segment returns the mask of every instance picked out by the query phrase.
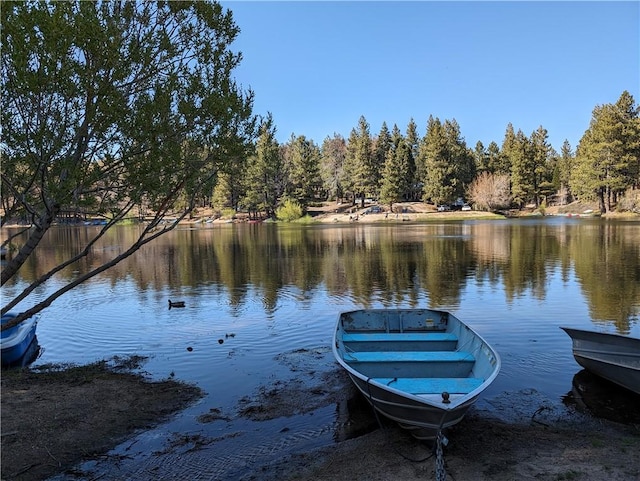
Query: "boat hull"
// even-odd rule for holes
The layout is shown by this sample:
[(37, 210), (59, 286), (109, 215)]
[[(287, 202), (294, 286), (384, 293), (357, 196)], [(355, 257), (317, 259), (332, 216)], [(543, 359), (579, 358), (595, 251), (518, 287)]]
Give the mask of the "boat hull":
[(572, 351), (576, 362), (588, 371), (636, 393), (640, 395), (640, 339), (614, 334), (563, 327), (561, 328), (572, 338)]
[(334, 337), (333, 350), (335, 358), (346, 371), (355, 385), (376, 411), (408, 430), (418, 439), (433, 440), (440, 431), (460, 422), (468, 410), (496, 377), (500, 368), (500, 357), (484, 340), (456, 317), (447, 312), (427, 309), (371, 309), (340, 313)]
[[(2, 366), (10, 366), (19, 364), (28, 352), (33, 342), (35, 342), (37, 321), (36, 318), (30, 318), (9, 329), (2, 331), (2, 335), (0, 343), (1, 349), (1, 362)], [(8, 313), (2, 316), (2, 324), (6, 323), (13, 319), (16, 315)]]
[(376, 385), (358, 376), (349, 374), (351, 379), (358, 389), (375, 409), (384, 416), (396, 422), (403, 428), (407, 430), (415, 437), (422, 440), (431, 440), (435, 438), (439, 430), (443, 430), (461, 422), (468, 410), (477, 400), (478, 396), (474, 396), (464, 403), (455, 407), (455, 409), (443, 409), (439, 406), (414, 400), (401, 393), (396, 393)]

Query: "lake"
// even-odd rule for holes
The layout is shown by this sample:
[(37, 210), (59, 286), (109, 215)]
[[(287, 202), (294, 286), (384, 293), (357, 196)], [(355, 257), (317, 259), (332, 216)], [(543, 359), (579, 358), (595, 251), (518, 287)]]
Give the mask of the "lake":
[[(142, 479), (165, 461), (151, 454), (161, 450), (173, 433), (194, 433), (219, 440), (200, 451), (169, 461), (177, 479), (192, 479), (196, 471), (208, 479), (236, 479), (254, 464), (281, 456), (292, 449), (302, 450), (333, 442), (337, 428), (336, 405), (268, 421), (252, 421), (236, 414), (246, 400), (294, 376), (296, 369), (329, 372), (335, 368), (329, 348), (338, 312), (361, 308), (428, 307), (452, 311), (494, 346), (503, 360), (501, 373), (479, 402), (480, 409), (508, 412), (512, 394), (561, 407), (581, 370), (571, 355), (571, 341), (559, 325), (640, 336), (640, 222), (560, 217), (543, 217), (526, 219), (424, 223), (323, 225), (230, 224), (179, 228), (147, 246), (126, 261), (64, 295), (43, 312), (38, 325), (38, 338), (43, 352), (34, 365), (50, 363), (85, 363), (115, 356), (141, 355), (149, 358), (142, 369), (155, 379), (171, 377), (196, 384), (208, 393), (203, 400), (169, 422), (130, 441), (114, 451), (136, 456), (119, 464), (122, 473)], [(22, 270), (21, 277), (2, 287), (2, 297), (12, 297), (37, 275), (42, 274), (75, 251), (96, 227), (54, 227)], [(114, 228), (80, 265), (57, 274), (50, 285), (37, 291), (38, 298), (123, 251), (139, 232), (136, 226)], [(197, 420), (206, 412), (222, 413), (221, 419), (206, 423)], [(168, 299), (185, 302), (185, 307), (168, 309)], [(95, 461), (92, 469), (108, 469)]]

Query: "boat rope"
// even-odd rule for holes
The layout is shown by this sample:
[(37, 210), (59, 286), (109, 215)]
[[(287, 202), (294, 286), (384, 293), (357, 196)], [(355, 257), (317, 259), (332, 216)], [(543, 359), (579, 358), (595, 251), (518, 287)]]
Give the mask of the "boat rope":
[(391, 443), (389, 430), (387, 428), (382, 422), (379, 415), (378, 411), (375, 406), (374, 399), (371, 392), (370, 382), (371, 378), (369, 376), (366, 382), (367, 386), (367, 390), (369, 401), (371, 405), (377, 422), (380, 429), (385, 435), (386, 443), (391, 446), (394, 451), (405, 460), (416, 463), (420, 463), (426, 461), (434, 456), (436, 452), (433, 452), (427, 456), (423, 458), (418, 459), (412, 458), (401, 452), (396, 446)]

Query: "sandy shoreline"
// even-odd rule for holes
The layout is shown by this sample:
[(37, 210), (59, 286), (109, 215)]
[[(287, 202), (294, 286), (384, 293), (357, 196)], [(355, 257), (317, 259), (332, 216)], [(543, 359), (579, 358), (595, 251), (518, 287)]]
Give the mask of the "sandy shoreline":
[[(449, 445), (443, 450), (447, 480), (464, 481), (493, 480), (606, 480), (633, 481), (640, 480), (640, 436), (622, 426), (605, 423), (596, 423), (588, 427), (535, 424), (505, 423), (480, 414), (472, 414), (449, 431)], [(429, 446), (416, 441), (395, 427), (391, 427), (312, 453), (300, 454), (269, 470), (268, 478), (263, 473), (250, 479), (278, 479), (305, 481), (320, 480), (350, 481), (359, 480), (377, 481), (436, 479), (436, 461)]]
[[(91, 479), (118, 480), (133, 479), (124, 468), (122, 459), (104, 454), (141, 431), (160, 424), (170, 415), (181, 411), (199, 397), (197, 388), (172, 381), (150, 382), (137, 375), (113, 371), (102, 365), (44, 373), (25, 371), (2, 372), (2, 480), (37, 481), (59, 473), (66, 473), (63, 479)], [(457, 481), (496, 480), (579, 480), (640, 481), (640, 424), (621, 424), (592, 417), (563, 406), (556, 410), (535, 390), (515, 393), (503, 393), (472, 408), (461, 422), (447, 431), (449, 442), (443, 453), (448, 479)], [(163, 450), (140, 464), (131, 458), (136, 480), (157, 479), (153, 466), (163, 466), (165, 479), (188, 480), (194, 472), (184, 472), (185, 466), (171, 461), (182, 459), (186, 446), (204, 470), (199, 472), (199, 479), (337, 481), (416, 480), (435, 479), (435, 461), (430, 444), (417, 441), (395, 424), (383, 420), (383, 427), (358, 437), (312, 450), (298, 450), (293, 444), (288, 452), (258, 462), (237, 460), (242, 473), (213, 469), (213, 459), (221, 455), (214, 439), (177, 432)], [(250, 406), (260, 406), (259, 410), (245, 409), (243, 416), (259, 415), (259, 419), (288, 418), (303, 405), (311, 409), (344, 401), (351, 386), (347, 378), (334, 368), (317, 380), (326, 382), (322, 391), (295, 382), (280, 384), (277, 395), (268, 390), (250, 400)], [(101, 467), (96, 470), (78, 470), (79, 462), (101, 458)], [(370, 407), (364, 402), (363, 413), (371, 419)], [(298, 376), (307, 377), (302, 369)], [(496, 412), (507, 417), (495, 417)]]

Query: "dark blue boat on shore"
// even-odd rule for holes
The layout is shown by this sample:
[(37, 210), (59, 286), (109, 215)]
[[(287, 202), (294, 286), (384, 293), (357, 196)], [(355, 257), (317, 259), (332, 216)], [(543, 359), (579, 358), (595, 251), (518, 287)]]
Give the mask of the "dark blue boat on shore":
[[(21, 322), (17, 325), (5, 330), (1, 331), (1, 363), (3, 367), (19, 364), (21, 360), (25, 358), (27, 354), (33, 350), (33, 343), (37, 343), (36, 338), (37, 317), (32, 317)], [(1, 317), (2, 326), (15, 318), (17, 314), (7, 313)]]

